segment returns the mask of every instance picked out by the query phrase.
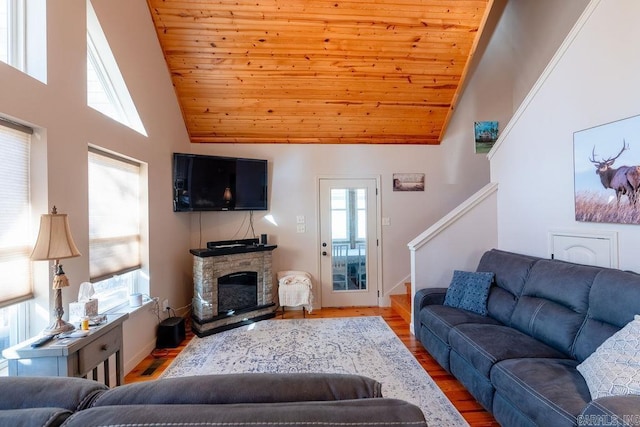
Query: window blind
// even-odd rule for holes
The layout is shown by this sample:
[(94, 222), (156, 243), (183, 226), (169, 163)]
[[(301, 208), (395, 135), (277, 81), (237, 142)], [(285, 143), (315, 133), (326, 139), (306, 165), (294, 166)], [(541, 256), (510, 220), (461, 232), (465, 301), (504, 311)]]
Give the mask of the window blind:
[(30, 219), (30, 139), (31, 129), (0, 120), (0, 151), (2, 158), (0, 165), (0, 213), (0, 272), (0, 307), (4, 307), (23, 301), (32, 297), (32, 279), (30, 255), (33, 243), (32, 225)]
[(89, 162), (89, 246), (90, 280), (94, 282), (140, 268), (141, 263), (140, 208), (140, 164), (91, 148), (88, 155)]

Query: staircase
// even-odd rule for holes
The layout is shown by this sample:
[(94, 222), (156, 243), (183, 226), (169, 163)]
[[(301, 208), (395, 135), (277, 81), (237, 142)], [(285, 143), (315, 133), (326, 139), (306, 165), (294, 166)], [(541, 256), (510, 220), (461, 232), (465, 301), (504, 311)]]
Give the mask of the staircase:
[(411, 323), (411, 283), (405, 283), (406, 291), (404, 294), (392, 295), (390, 296), (391, 304), (391, 308), (404, 320), (409, 324)]

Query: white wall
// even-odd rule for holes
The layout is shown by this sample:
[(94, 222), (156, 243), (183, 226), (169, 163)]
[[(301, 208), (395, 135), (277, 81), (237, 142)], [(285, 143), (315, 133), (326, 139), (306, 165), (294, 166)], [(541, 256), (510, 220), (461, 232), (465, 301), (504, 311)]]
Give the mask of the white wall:
[(637, 255), (640, 248), (640, 230), (637, 226), (578, 222), (574, 221), (573, 154), (573, 132), (640, 114), (638, 71), (640, 67), (640, 51), (633, 45), (640, 37), (640, 28), (636, 22), (640, 12), (640, 3), (635, 0), (591, 1), (584, 18), (546, 77), (537, 87), (510, 125), (510, 129), (491, 153), (491, 179), (500, 184), (498, 206), (499, 248), (547, 257), (548, 233), (551, 229), (566, 229), (587, 232), (591, 230), (618, 232), (620, 268), (640, 271), (640, 260)]
[[(383, 275), (382, 294), (388, 294), (397, 285), (403, 283), (410, 271), (409, 253), (406, 244), (414, 236), (426, 228), (488, 181), (488, 163), (485, 155), (478, 155), (473, 152), (472, 124), (467, 123), (469, 130), (467, 136), (441, 146), (305, 145), (280, 145), (238, 144), (194, 145), (191, 151), (203, 154), (239, 156), (268, 159), (270, 168), (269, 211), (254, 213), (254, 226), (256, 235), (263, 233), (269, 234), (269, 242), (279, 246), (273, 253), (274, 271), (292, 269), (309, 271), (316, 281), (319, 275), (318, 205), (317, 180), (319, 176), (337, 176), (381, 175), (382, 187), (380, 191), (382, 211), (381, 216), (389, 218), (390, 225), (382, 227), (382, 261)], [(192, 233), (191, 242), (192, 247), (204, 246), (207, 241), (243, 238), (248, 223), (248, 213), (237, 212), (180, 213), (191, 218)], [(423, 172), (426, 176), (426, 188), (424, 192), (392, 192), (392, 174), (399, 172)], [(306, 233), (296, 233), (296, 219), (297, 215), (304, 215), (306, 220)], [(265, 215), (272, 215), (277, 226), (265, 220)], [(316, 307), (320, 300), (316, 294)], [(243, 231), (236, 235), (238, 228)]]
[(471, 271), (475, 270), (479, 259), (486, 250), (497, 246), (497, 214), (496, 210), (497, 202), (497, 184), (488, 184), (427, 230), (407, 245), (413, 253), (412, 270), (412, 295), (419, 289), (442, 287), (450, 283), (453, 269)]
[[(2, 91), (0, 98), (0, 114), (34, 126), (38, 130), (33, 139), (35, 216), (45, 213), (55, 204), (59, 212), (68, 214), (73, 236), (82, 256), (62, 261), (72, 286), (63, 290), (63, 306), (76, 299), (79, 284), (89, 279), (87, 167), (87, 144), (92, 143), (148, 164), (149, 188), (149, 219), (150, 251), (148, 258), (151, 294), (182, 304), (190, 302), (190, 264), (186, 254), (189, 248), (189, 221), (171, 211), (171, 152), (188, 150), (188, 139), (167, 70), (145, 1), (123, 0), (94, 0), (94, 6), (147, 132), (145, 137), (86, 106), (86, 49), (85, 2), (81, 0), (47, 2), (48, 68), (47, 85), (35, 80), (0, 62), (0, 79)], [(135, 362), (134, 358), (148, 354), (155, 344), (155, 316), (147, 310), (125, 323), (125, 358), (128, 366)], [(31, 322), (36, 333), (49, 323), (50, 315), (50, 280), (45, 267), (44, 279), (40, 274), (36, 283), (37, 291), (45, 295), (35, 300)]]
[[(496, 36), (502, 40), (504, 52), (508, 54), (503, 58), (501, 65), (511, 68), (512, 81), (511, 85), (513, 108), (517, 108), (528, 93), (569, 31), (589, 2), (589, 0), (535, 0), (509, 0), (505, 8)], [(497, 92), (504, 88), (504, 82), (498, 82)]]

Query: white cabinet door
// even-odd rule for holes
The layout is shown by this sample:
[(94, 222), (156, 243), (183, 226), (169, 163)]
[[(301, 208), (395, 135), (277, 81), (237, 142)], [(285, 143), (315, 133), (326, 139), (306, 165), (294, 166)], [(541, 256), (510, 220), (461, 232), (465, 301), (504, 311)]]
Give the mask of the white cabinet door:
[(576, 263), (606, 267), (617, 268), (617, 239), (615, 233), (607, 234), (576, 234), (557, 232), (550, 232), (550, 257), (557, 259)]

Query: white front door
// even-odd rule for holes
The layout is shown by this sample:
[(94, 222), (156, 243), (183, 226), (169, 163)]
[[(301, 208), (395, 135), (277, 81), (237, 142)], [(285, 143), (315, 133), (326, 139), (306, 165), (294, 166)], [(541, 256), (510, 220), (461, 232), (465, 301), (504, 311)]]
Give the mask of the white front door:
[(321, 303), (323, 307), (360, 306), (378, 306), (378, 209), (377, 182), (376, 178), (356, 179), (339, 179), (321, 178), (319, 182), (320, 206), (320, 255)]

